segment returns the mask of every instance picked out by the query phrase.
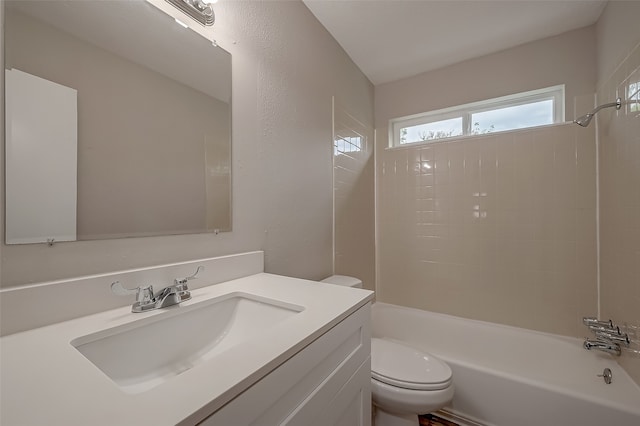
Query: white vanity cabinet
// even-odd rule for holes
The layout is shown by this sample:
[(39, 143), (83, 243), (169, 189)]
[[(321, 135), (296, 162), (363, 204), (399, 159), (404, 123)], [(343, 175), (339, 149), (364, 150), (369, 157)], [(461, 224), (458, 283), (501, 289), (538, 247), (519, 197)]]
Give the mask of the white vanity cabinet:
[[(370, 385), (371, 291), (326, 284), (260, 272), (190, 290), (193, 297), (177, 306), (133, 314), (129, 305), (4, 336), (0, 339), (0, 425), (180, 426), (209, 425), (229, 426), (312, 425), (370, 426)], [(108, 289), (111, 282), (149, 282), (146, 270), (84, 278), (78, 285)], [(28, 293), (32, 286), (18, 294), (2, 291), (2, 315), (15, 304), (28, 299), (30, 310), (35, 303)], [(227, 257), (196, 262), (218, 275)], [(52, 293), (62, 287), (69, 295), (79, 288), (76, 281), (46, 285)], [(193, 270), (193, 264), (185, 263), (179, 271), (158, 269), (163, 275), (182, 276), (184, 270)], [(261, 252), (234, 259), (233, 268), (243, 259), (261, 257)], [(40, 296), (43, 301), (58, 298)]]
[[(370, 343), (371, 339), (370, 302), (362, 307), (315, 340), (221, 408), (198, 424), (209, 426), (250, 425), (319, 425), (369, 426), (371, 422), (370, 367)], [(186, 424), (192, 423), (187, 419)]]

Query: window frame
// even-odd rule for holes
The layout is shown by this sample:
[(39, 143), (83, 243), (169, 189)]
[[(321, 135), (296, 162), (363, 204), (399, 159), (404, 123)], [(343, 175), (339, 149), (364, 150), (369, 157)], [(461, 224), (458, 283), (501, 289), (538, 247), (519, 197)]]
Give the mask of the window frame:
[[(417, 144), (424, 144), (461, 138), (476, 136), (472, 131), (473, 127), (472, 118), (473, 114), (494, 110), (524, 105), (549, 100), (553, 101), (553, 124), (565, 122), (565, 84), (534, 90), (451, 107), (392, 119), (389, 122), (389, 146), (393, 148)], [(400, 129), (423, 124), (428, 124), (454, 118), (462, 118), (462, 135), (419, 141), (401, 143)], [(496, 131), (495, 133), (538, 127), (540, 126), (531, 126), (522, 128)]]
[(627, 96), (626, 96), (628, 103), (628, 112), (636, 112), (640, 111), (640, 77), (637, 81), (629, 81), (627, 88)]

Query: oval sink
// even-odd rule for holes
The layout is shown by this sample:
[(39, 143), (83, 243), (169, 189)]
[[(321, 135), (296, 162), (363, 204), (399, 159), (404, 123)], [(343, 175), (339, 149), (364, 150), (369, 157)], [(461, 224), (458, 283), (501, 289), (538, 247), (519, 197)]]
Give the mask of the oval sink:
[(78, 351), (127, 393), (139, 393), (150, 389), (206, 361), (235, 346), (262, 334), (275, 325), (303, 311), (303, 307), (244, 293), (231, 293), (222, 297), (196, 304), (168, 309), (160, 314), (124, 325), (74, 339), (71, 343)]

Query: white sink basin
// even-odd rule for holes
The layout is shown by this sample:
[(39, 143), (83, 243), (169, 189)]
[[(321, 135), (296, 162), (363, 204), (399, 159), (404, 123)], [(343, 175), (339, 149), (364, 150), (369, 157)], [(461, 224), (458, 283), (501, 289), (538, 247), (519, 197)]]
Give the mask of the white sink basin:
[(245, 293), (232, 293), (222, 297), (189, 306), (163, 310), (162, 314), (146, 318), (124, 325), (74, 339), (71, 343), (74, 347), (127, 393), (140, 393), (159, 385), (169, 379), (213, 358), (232, 347), (262, 334), (270, 328), (304, 310), (303, 307)]

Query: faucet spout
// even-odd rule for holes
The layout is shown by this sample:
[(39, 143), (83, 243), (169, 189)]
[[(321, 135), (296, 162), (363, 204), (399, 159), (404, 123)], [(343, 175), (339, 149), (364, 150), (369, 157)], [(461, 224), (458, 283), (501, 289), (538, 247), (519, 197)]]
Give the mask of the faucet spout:
[(160, 291), (158, 295), (155, 297), (156, 303), (155, 301), (156, 308), (162, 308), (177, 304), (190, 299), (191, 295), (186, 284), (180, 285), (175, 285), (167, 287)]
[(203, 266), (199, 266), (194, 274), (188, 277), (174, 280), (174, 285), (168, 286), (156, 293), (153, 292), (152, 286), (142, 286), (135, 289), (126, 289), (117, 281), (111, 284), (112, 293), (125, 296), (131, 294), (136, 294), (136, 301), (132, 306), (132, 312), (137, 313), (163, 308), (181, 303), (192, 298), (186, 281), (198, 278), (195, 276), (205, 268)]
[(616, 343), (606, 341), (598, 339), (585, 339), (583, 346), (585, 349), (590, 350), (594, 349), (608, 353), (617, 356), (621, 356), (621, 350), (620, 346)]

